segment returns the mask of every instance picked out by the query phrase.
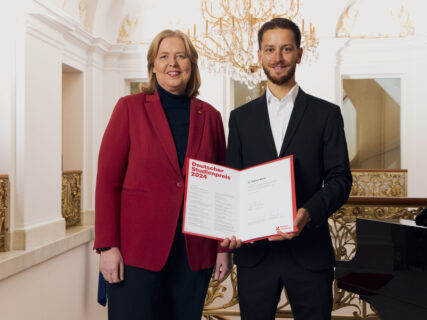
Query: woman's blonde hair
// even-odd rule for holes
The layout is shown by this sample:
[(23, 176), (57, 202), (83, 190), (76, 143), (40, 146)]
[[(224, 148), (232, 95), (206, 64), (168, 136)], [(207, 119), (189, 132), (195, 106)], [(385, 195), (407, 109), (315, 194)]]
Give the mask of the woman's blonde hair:
[(154, 66), (154, 62), (158, 52), (160, 44), (165, 38), (173, 37), (177, 37), (183, 40), (186, 52), (186, 54), (189, 58), (191, 63), (191, 73), (189, 81), (187, 85), (187, 93), (189, 97), (194, 97), (198, 95), (201, 82), (199, 70), (197, 62), (198, 62), (198, 54), (195, 48), (191, 42), (188, 36), (182, 32), (178, 30), (171, 30), (167, 29), (162, 31), (154, 37), (150, 45), (147, 56), (147, 66), (149, 79), (147, 85), (141, 85), (141, 89), (144, 93), (151, 94), (155, 92), (156, 88), (156, 82), (157, 82), (155, 73), (153, 73)]

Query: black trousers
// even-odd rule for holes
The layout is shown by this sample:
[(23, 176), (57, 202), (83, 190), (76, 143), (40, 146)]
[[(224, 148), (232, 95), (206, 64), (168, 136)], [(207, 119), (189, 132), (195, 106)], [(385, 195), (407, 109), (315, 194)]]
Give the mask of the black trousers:
[(332, 293), (333, 269), (315, 271), (306, 269), (296, 262), (292, 255), (288, 246), (279, 246), (272, 244), (271, 248), (260, 263), (253, 267), (237, 267), (239, 301), (241, 316), (241, 320), (266, 320), (275, 319), (275, 314), (283, 286), (285, 286), (293, 314), (295, 320), (330, 320), (333, 300)]
[(212, 272), (212, 268), (195, 272), (190, 269), (187, 257), (184, 237), (181, 232), (177, 232), (167, 263), (161, 271), (156, 272), (125, 265), (124, 281), (118, 284), (107, 284), (108, 308), (108, 316), (109, 320), (179, 320), (200, 320), (202, 313), (205, 297)]

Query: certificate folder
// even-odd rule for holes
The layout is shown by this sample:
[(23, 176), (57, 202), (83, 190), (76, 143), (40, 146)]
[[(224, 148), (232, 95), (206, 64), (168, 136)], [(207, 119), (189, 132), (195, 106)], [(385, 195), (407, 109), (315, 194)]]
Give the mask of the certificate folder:
[(293, 163), (293, 155), (241, 170), (238, 170), (190, 158), (186, 158), (186, 179), (183, 215), (183, 233), (221, 240), (233, 235), (245, 242), (263, 239), (276, 234), (278, 230), (286, 233), (297, 231), (294, 221), (296, 214), (296, 208)]

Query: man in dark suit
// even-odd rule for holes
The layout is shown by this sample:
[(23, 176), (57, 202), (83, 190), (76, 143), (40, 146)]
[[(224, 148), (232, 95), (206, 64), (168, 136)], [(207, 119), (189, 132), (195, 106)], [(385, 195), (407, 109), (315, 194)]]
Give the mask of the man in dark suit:
[(294, 155), (295, 185), (298, 211), (295, 220), (299, 231), (291, 233), (280, 233), (268, 239), (243, 245), (233, 237), (222, 242), (223, 247), (235, 248), (234, 261), (237, 266), (239, 301), (242, 320), (273, 319), (283, 286), (286, 290), (295, 319), (330, 319), (332, 307), (332, 290), (334, 254), (328, 227), (328, 217), (343, 205), (348, 198), (352, 182), (342, 117), (338, 106), (307, 94), (295, 82), (295, 66), (300, 63), (303, 51), (300, 47), (301, 34), (298, 26), (291, 21), (283, 18), (275, 18), (262, 26), (258, 34), (259, 48), (258, 55), (268, 79), (266, 93), (260, 97), (231, 112), (226, 165), (239, 170), (289, 155)]

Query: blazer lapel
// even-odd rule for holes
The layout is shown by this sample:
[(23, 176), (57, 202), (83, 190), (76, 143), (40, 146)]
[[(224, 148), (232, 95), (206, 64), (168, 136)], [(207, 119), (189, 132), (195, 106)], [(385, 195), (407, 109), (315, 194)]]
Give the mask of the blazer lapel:
[(275, 145), (273, 136), (270, 122), (266, 97), (266, 92), (261, 97), (254, 101), (255, 105), (255, 109), (256, 115), (252, 118), (256, 121), (253, 127), (253, 129), (257, 131), (261, 137), (265, 137), (266, 148), (270, 154), (274, 155), (274, 158), (277, 158), (277, 151)]
[[(190, 117), (189, 134), (187, 148), (186, 153), (186, 157), (195, 158), (197, 155), (199, 150), (202, 137), (205, 119), (205, 112), (203, 109), (200, 101), (192, 97), (190, 104)], [(185, 165), (182, 169), (182, 175), (186, 175), (185, 169)]]
[(283, 157), (290, 143), (303, 116), (304, 112), (306, 108), (306, 95), (304, 91), (299, 87), (299, 91), (295, 101), (294, 107), (291, 115), (289, 123), (287, 128), (282, 146), (280, 153), (280, 157)]
[(153, 95), (146, 95), (146, 101), (145, 103), (147, 111), (147, 114), (153, 130), (158, 135), (160, 143), (166, 153), (167, 157), (177, 173), (181, 175), (176, 149), (173, 138), (168, 121), (165, 114), (159, 97), (156, 91)]

